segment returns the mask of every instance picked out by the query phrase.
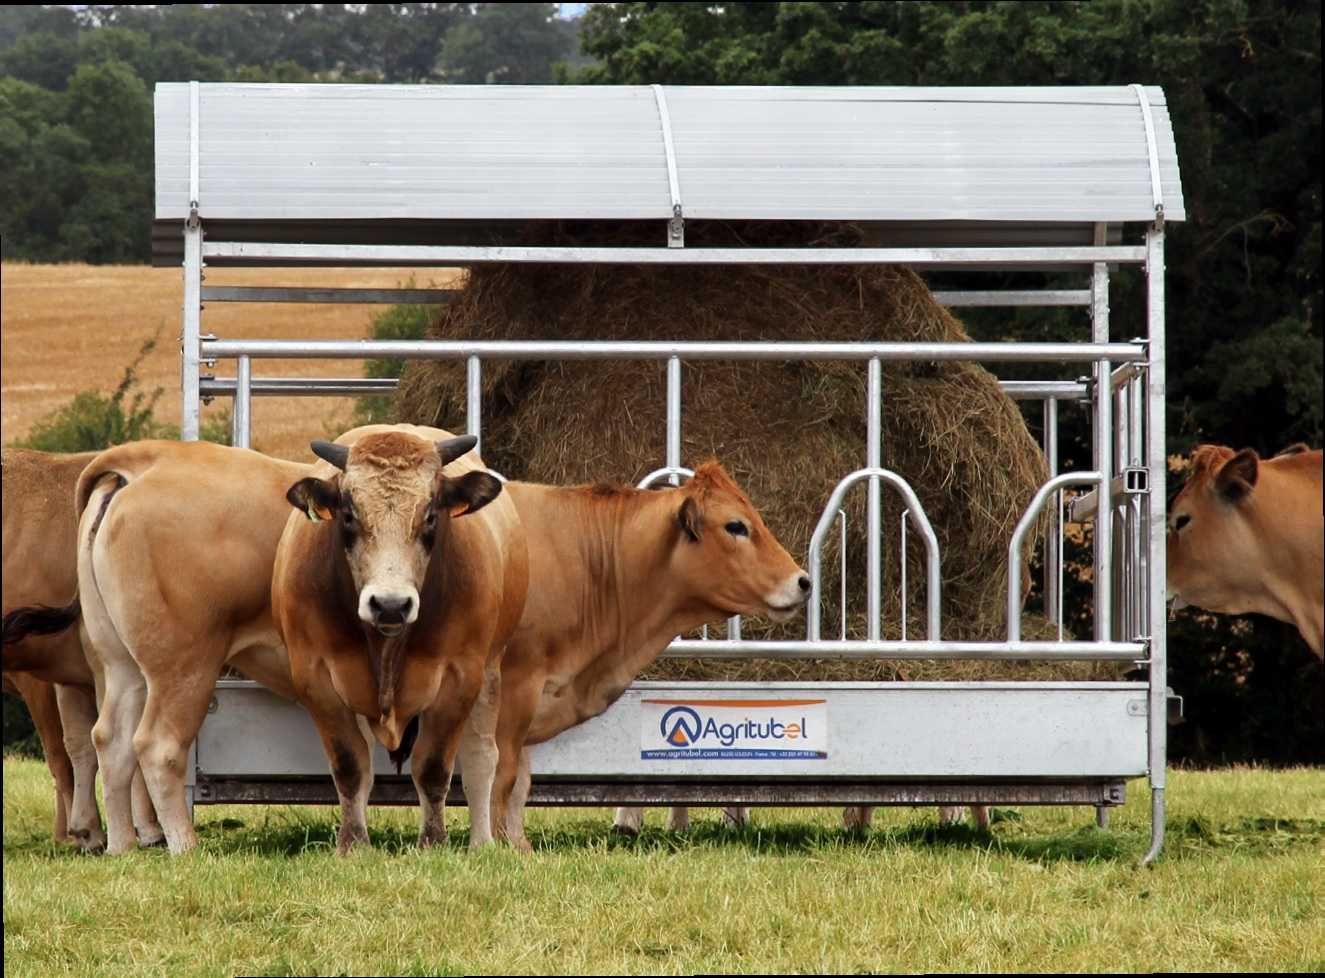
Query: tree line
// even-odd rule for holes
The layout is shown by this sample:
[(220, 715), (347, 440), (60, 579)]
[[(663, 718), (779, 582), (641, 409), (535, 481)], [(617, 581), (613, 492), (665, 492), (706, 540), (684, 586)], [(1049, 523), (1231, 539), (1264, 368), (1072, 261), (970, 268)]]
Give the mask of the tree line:
[(555, 3), (398, 3), (394, 4), (183, 4), (177, 5), (1, 6), (0, 14), (0, 258), (25, 260), (133, 263), (149, 261), (152, 193), (153, 88), (158, 81), (231, 81), (401, 83), (538, 83), (554, 81), (554, 65), (579, 61), (575, 23), (558, 18)]
[[(1177, 146), (1188, 219), (1169, 228), (1167, 256), (1168, 449), (1182, 455), (1200, 441), (1217, 441), (1272, 454), (1293, 441), (1322, 442), (1320, 0), (1095, 0), (1091, 3), (880, 2), (696, 3), (594, 3), (577, 21), (558, 20), (555, 4), (262, 4), (0, 8), (0, 250), (5, 259), (137, 262), (148, 260), (152, 183), (152, 87), (157, 81), (570, 82), (585, 84), (898, 85), (1162, 85), (1167, 95)], [(1236, 623), (1187, 616), (1170, 623), (1172, 682), (1207, 716), (1174, 731), (1174, 755), (1199, 759), (1321, 760), (1325, 737), (1325, 682), (1294, 630), (1256, 616)], [(1011, 328), (1027, 339), (1064, 339), (1079, 331), (1063, 310), (966, 311), (962, 317), (976, 338), (998, 338)], [(1124, 269), (1113, 278), (1113, 320), (1128, 336), (1144, 331), (1144, 296), (1140, 276)], [(1089, 467), (1089, 432), (1069, 416), (1061, 450), (1067, 467)]]

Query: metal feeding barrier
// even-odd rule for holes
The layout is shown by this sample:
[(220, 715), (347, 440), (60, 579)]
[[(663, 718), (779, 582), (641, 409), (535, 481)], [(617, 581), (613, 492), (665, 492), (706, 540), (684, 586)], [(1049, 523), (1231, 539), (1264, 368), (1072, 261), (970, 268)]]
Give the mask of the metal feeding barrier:
[[(565, 211), (559, 217), (603, 221), (646, 218), (663, 222), (658, 247), (561, 247), (472, 242), (500, 237), (505, 221), (549, 216), (531, 197), (481, 214), (472, 203), (414, 201), (406, 161), (367, 152), (376, 127), (408, 126), (415, 111), (456, 112), (462, 85), (428, 93), (406, 88), (192, 85), (157, 86), (157, 257), (176, 261), (179, 221), (184, 219), (183, 436), (196, 438), (204, 399), (231, 397), (234, 445), (249, 445), (255, 396), (378, 396), (395, 388), (393, 379), (255, 377), (255, 362), (269, 359), (448, 360), (466, 363), (466, 431), (481, 439), (483, 365), (502, 360), (660, 361), (666, 364), (666, 456), (640, 487), (682, 481), (683, 366), (698, 361), (851, 361), (866, 370), (866, 438), (860, 469), (840, 473), (806, 548), (812, 591), (802, 640), (744, 638), (739, 617), (728, 620), (724, 637), (677, 638), (663, 655), (688, 658), (1078, 660), (1132, 662), (1146, 679), (1126, 682), (640, 682), (605, 713), (534, 748), (531, 804), (1082, 804), (1105, 810), (1122, 802), (1127, 779), (1148, 776), (1152, 802), (1151, 862), (1163, 844), (1167, 715), (1164, 591), (1164, 227), (1183, 216), (1172, 137), (1159, 89), (664, 89), (586, 94), (626, 132), (656, 132), (661, 201), (646, 213)], [(937, 301), (951, 307), (1068, 307), (1089, 312), (1090, 336), (1074, 342), (340, 341), (215, 338), (201, 330), (205, 303), (445, 303), (450, 290), (205, 286), (204, 266), (225, 263), (272, 269), (295, 265), (469, 265), (486, 262), (668, 264), (901, 264), (953, 273), (1040, 269), (1087, 279), (1076, 288), (935, 291)], [(1002, 381), (1007, 396), (1041, 403), (1042, 445), (1050, 472), (1008, 540), (1008, 628), (1002, 640), (945, 640), (941, 605), (944, 553), (913, 486), (882, 465), (883, 363), (906, 361), (1082, 365), (1088, 375), (1075, 380)], [(786, 214), (746, 201), (739, 186), (705, 186), (696, 133), (742, 126), (745, 113), (814, 131), (816, 112), (844, 111), (863, 144), (885, 155), (857, 115), (890, 113), (925, 139), (924, 118), (943, 112), (978, 135), (991, 106), (1051, 135), (1083, 113), (1112, 150), (1087, 157), (1101, 167), (1123, 166), (1132, 190), (1114, 200), (1083, 179), (1071, 200), (1039, 201), (1033, 155), (1062, 153), (1045, 173), (1078, 173), (1082, 146), (1032, 140), (1023, 181), (984, 209), (933, 195), (919, 208), (869, 199), (848, 215), (831, 194), (788, 204)], [(308, 716), (251, 683), (224, 679), (190, 757), (188, 784), (194, 803), (335, 802), (323, 752)], [(650, 741), (658, 701), (683, 704), (701, 720), (743, 701), (775, 719), (795, 716), (803, 750), (671, 751)], [(285, 110), (295, 139), (307, 131), (314, 168), (321, 124), (358, 154), (337, 171), (343, 206), (330, 194), (306, 200), (298, 174), (260, 177), (243, 169), (244, 119)], [(742, 199), (746, 218), (866, 221), (884, 247), (701, 248), (686, 246), (685, 222), (737, 218), (719, 205), (723, 194)], [(556, 89), (527, 88), (500, 93), (465, 91), (475, 140), (494, 127), (544, 119), (588, 131), (597, 119)], [(1064, 537), (1069, 522), (1094, 521), (1090, 638), (1065, 636)], [(866, 492), (865, 638), (848, 638), (845, 499), (858, 486)], [(1048, 506), (1041, 593), (1055, 640), (1021, 638), (1022, 544)], [(1145, 277), (1145, 331), (1129, 342), (1110, 341), (1109, 279), (1111, 265), (1136, 265)], [(902, 603), (899, 638), (885, 638), (883, 491), (899, 493)], [(1083, 406), (1093, 434), (1090, 471), (1058, 471), (1059, 404)], [(923, 638), (910, 638), (906, 610), (907, 537), (923, 539), (926, 601)], [(973, 139), (931, 176), (941, 182), (965, 164), (979, 173), (992, 165)], [(414, 804), (409, 779), (382, 776), (374, 788), (375, 803)], [(834, 635), (826, 637), (822, 603), (835, 590), (841, 615)], [(838, 581), (825, 580), (824, 551), (837, 526)], [(225, 182), (263, 181), (257, 204)], [(376, 191), (352, 186), (362, 167), (375, 167)], [(424, 222), (442, 243), (421, 243), (407, 219)], [(572, 140), (547, 150), (563, 162), (579, 151)], [(204, 195), (203, 175), (216, 171), (217, 205)], [(1125, 223), (1140, 225), (1140, 244), (1122, 244)], [(202, 372), (219, 361), (234, 361), (232, 377)], [(532, 151), (509, 165), (539, 164)], [(390, 770), (379, 747), (375, 769)]]

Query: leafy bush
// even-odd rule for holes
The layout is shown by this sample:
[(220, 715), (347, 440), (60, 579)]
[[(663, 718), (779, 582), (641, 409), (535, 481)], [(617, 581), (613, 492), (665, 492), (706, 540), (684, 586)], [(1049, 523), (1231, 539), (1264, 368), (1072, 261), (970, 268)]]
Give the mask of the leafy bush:
[[(143, 344), (134, 360), (127, 366), (119, 383), (109, 395), (100, 391), (84, 390), (75, 395), (72, 401), (38, 421), (29, 435), (14, 442), (16, 446), (44, 451), (68, 453), (99, 450), (130, 441), (155, 438), (179, 438), (179, 427), (158, 421), (153, 414), (163, 391), (162, 386), (148, 392), (140, 387), (139, 369), (144, 359), (156, 347), (160, 332)], [(230, 444), (229, 411), (203, 423), (201, 438), (222, 444)]]

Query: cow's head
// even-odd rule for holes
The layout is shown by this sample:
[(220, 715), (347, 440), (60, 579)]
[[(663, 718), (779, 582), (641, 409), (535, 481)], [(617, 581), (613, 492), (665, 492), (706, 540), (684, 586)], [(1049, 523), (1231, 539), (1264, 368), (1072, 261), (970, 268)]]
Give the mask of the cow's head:
[(1237, 452), (1221, 445), (1200, 445), (1192, 453), (1189, 478), (1169, 506), (1167, 546), (1168, 597), (1179, 607), (1191, 604), (1211, 611), (1235, 613), (1245, 611), (1241, 595), (1257, 590), (1263, 560), (1251, 517), (1261, 461), (1254, 450), (1247, 449)]
[(680, 502), (675, 511), (678, 539), (672, 558), (679, 578), (687, 583), (687, 590), (713, 610), (715, 617), (734, 614), (764, 615), (780, 621), (790, 618), (807, 600), (812, 585), (808, 577), (764, 523), (745, 493), (716, 461), (699, 466), (691, 480), (675, 493)]
[(421, 589), (434, 549), (444, 553), (451, 520), (477, 511), (501, 494), (501, 481), (484, 471), (472, 471), (455, 478), (444, 475), (442, 467), (474, 448), (477, 439), (468, 435), (434, 443), (405, 432), (391, 431), (366, 435), (350, 446), (319, 441), (311, 443), (314, 453), (340, 470), (332, 479), (304, 478), (288, 489), (287, 500), (312, 521), (329, 523), (345, 556), (358, 594), (358, 617), (386, 637), (395, 636), (418, 618)]

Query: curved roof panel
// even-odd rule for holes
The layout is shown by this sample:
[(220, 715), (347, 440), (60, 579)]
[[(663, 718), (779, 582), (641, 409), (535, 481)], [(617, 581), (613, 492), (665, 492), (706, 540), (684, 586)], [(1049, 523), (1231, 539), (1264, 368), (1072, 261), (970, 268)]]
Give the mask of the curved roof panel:
[[(246, 221), (625, 219), (668, 219), (673, 212), (659, 92), (670, 122), (676, 181), (685, 218), (948, 222), (1145, 222), (1155, 217), (1150, 158), (1142, 110), (1134, 87), (1000, 88), (881, 88), (288, 85), (282, 84), (200, 84), (197, 103), (197, 193), (203, 219)], [(191, 99), (189, 83), (163, 83), (156, 87), (156, 221), (173, 223), (188, 218), (191, 194)], [(1184, 210), (1172, 129), (1163, 90), (1147, 86), (1165, 217), (1181, 221)]]

